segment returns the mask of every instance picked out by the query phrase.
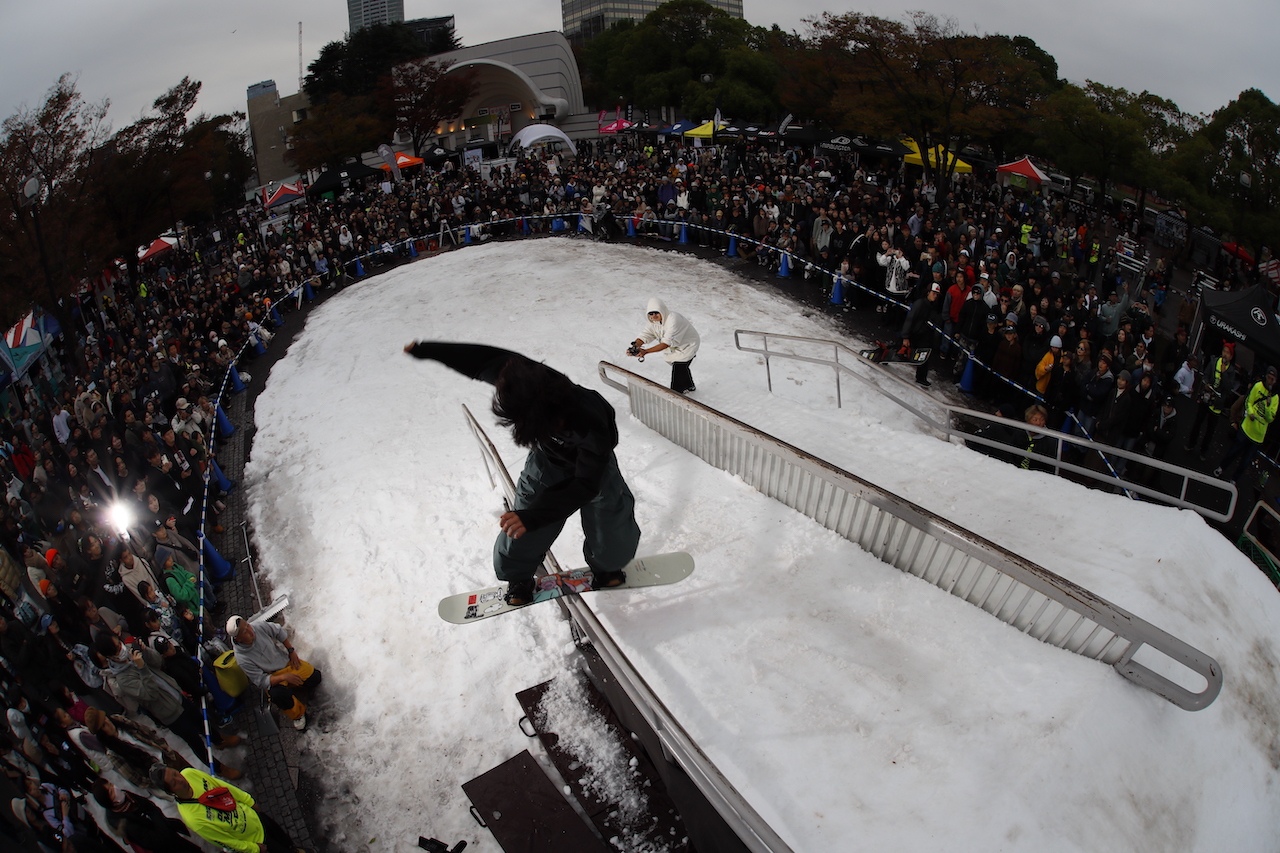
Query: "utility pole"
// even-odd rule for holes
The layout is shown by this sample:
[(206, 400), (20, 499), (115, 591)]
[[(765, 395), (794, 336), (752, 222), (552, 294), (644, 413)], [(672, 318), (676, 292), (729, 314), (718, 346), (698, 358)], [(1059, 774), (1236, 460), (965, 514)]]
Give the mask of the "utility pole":
[(298, 92), (303, 91), (304, 77), (303, 44), (303, 23), (299, 21), (298, 28), (298, 71), (299, 75), (298, 82)]

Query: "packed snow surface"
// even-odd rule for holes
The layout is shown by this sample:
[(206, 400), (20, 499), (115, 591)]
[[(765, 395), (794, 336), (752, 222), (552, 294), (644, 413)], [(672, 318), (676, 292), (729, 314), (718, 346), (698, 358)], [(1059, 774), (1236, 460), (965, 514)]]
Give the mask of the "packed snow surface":
[[(256, 402), (258, 431), (245, 477), (261, 569), (293, 601), (287, 615), (303, 654), (325, 670), (325, 686), (304, 745), (329, 794), (320, 811), (347, 849), (410, 851), (420, 834), (495, 852), (498, 844), (470, 818), (461, 784), (537, 743), (521, 734), (515, 693), (578, 668), (567, 623), (550, 604), (464, 627), (441, 622), (435, 611), (440, 597), (494, 583), (490, 554), (501, 506), (461, 412), (466, 404), (486, 428), (514, 474), (524, 457), (489, 415), (490, 387), (401, 351), (416, 339), (482, 342), (525, 353), (602, 392), (619, 413), (621, 467), (636, 495), (642, 554), (684, 550), (696, 557), (696, 574), (673, 587), (594, 594), (588, 600), (647, 680), (719, 768), (793, 850), (1276, 851), (1280, 811), (1280, 596), (1260, 571), (1194, 514), (1102, 493), (1001, 463), (938, 439), (894, 403), (846, 381), (839, 409), (829, 368), (775, 359), (770, 394), (762, 360), (734, 348), (735, 328), (840, 339), (827, 321), (713, 264), (674, 253), (559, 238), (487, 245), (411, 264), (356, 285), (314, 311)], [(1039, 643), (965, 602), (876, 560), (861, 549), (686, 453), (630, 417), (626, 397), (599, 382), (597, 362), (608, 360), (665, 383), (670, 370), (658, 354), (638, 365), (623, 352), (642, 326), (650, 295), (688, 317), (701, 333), (695, 398), (895, 492), (1076, 582), (1216, 658), (1225, 673), (1225, 689), (1209, 709), (1188, 713), (1124, 679), (1107, 666)], [(573, 519), (553, 550), (564, 566), (582, 566), (580, 533)], [(636, 794), (602, 768), (596, 783), (630, 809)], [(552, 712), (571, 720), (572, 687), (555, 690)]]

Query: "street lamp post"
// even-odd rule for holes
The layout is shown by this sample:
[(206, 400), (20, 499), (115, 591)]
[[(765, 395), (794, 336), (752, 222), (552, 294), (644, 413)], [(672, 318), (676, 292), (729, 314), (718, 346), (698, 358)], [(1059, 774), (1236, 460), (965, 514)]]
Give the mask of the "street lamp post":
[(57, 306), (58, 298), (54, 290), (42, 234), (39, 215), (40, 203), (41, 181), (39, 175), (33, 175), (23, 185), (23, 198), (22, 206), (31, 208), (38, 253), (40, 259), (43, 276), (51, 302), (51, 307)]

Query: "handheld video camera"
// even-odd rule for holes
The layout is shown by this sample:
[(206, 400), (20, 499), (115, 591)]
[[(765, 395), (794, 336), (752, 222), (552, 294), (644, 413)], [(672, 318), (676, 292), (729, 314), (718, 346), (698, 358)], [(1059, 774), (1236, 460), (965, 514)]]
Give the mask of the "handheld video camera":
[(637, 357), (640, 362), (643, 362), (645, 357), (642, 353), (642, 348), (634, 343), (633, 343), (628, 346), (627, 353), (631, 356)]

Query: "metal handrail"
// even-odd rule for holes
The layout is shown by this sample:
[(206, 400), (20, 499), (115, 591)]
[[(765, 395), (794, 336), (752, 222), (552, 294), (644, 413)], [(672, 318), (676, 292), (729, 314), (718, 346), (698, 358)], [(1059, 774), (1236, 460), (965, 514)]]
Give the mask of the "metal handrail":
[[(1176, 507), (1193, 510), (1205, 517), (1225, 523), (1233, 517), (1239, 497), (1235, 484), (1204, 473), (1131, 451), (1054, 430), (1040, 428), (1035, 431), (1056, 440), (1057, 450), (1054, 456), (1031, 452), (958, 429), (953, 429), (955, 416), (992, 424), (1025, 428), (1026, 424), (1009, 420), (996, 415), (949, 404), (942, 404), (951, 416), (947, 433), (948, 439), (957, 433), (966, 442), (973, 442), (997, 449), (1011, 450), (1017, 455), (1040, 460), (1053, 467), (1101, 482), (1116, 485), (1124, 489)], [(1095, 450), (1109, 457), (1120, 457), (1181, 478), (1179, 494), (1175, 496), (1120, 476), (1113, 476), (1065, 461), (1061, 456), (1066, 445)], [(1188, 486), (1194, 482), (1224, 495), (1228, 504), (1224, 512), (1187, 499)]]
[[(837, 379), (837, 405), (841, 403), (840, 376), (852, 376), (913, 414), (949, 441), (958, 433), (965, 441), (1003, 450), (1014, 450), (1018, 455), (1041, 460), (1058, 471), (1065, 471), (1173, 506), (1192, 510), (1207, 518), (1221, 522), (1230, 521), (1237, 507), (1238, 491), (1236, 485), (1207, 474), (1138, 453), (1070, 434), (1044, 429), (1037, 431), (1057, 439), (1057, 454), (1052, 456), (1020, 450), (1003, 443), (956, 429), (954, 420), (959, 417), (1005, 426), (1022, 424), (991, 414), (951, 404), (928, 395), (933, 403), (945, 413), (945, 422), (930, 416), (840, 360), (841, 353), (853, 356), (861, 366), (873, 363), (842, 342), (810, 337), (735, 329), (735, 344), (739, 350), (764, 355), (770, 392), (772, 388), (769, 358), (779, 358), (829, 366), (835, 370)], [(1182, 483), (1176, 496), (1125, 478), (1111, 471), (1102, 472), (1064, 461), (1060, 455), (1066, 445), (1096, 450), (1107, 458), (1119, 457), (1179, 477)], [(807, 356), (768, 348), (769, 341), (777, 339), (833, 347), (834, 358)], [(1225, 497), (1227, 505), (1224, 511), (1187, 498), (1189, 486), (1193, 481)], [(927, 394), (911, 383), (886, 371), (876, 371), (876, 375), (889, 380), (913, 395)], [(760, 336), (765, 340), (762, 347), (744, 346), (741, 336)]]
[[(601, 622), (579, 596), (566, 596), (557, 600), (570, 611), (572, 619), (587, 636), (621, 687), (659, 739), (667, 755), (683, 770), (752, 853), (793, 853), (792, 849), (763, 819), (701, 749), (639, 673)], [(465, 404), (463, 410), (468, 426), (477, 440), (491, 485), (501, 486), (508, 501), (515, 499), (515, 485), (494, 445)], [(549, 550), (543, 568), (553, 572), (561, 570)]]
[[(876, 371), (876, 379), (851, 368), (849, 363), (840, 362), (842, 352), (859, 366), (872, 364), (869, 360), (842, 342), (810, 337), (739, 329), (734, 332), (735, 347), (740, 351), (762, 355), (765, 361), (768, 387), (772, 394), (772, 387), (770, 359), (775, 357), (829, 366), (834, 369), (836, 379), (837, 407), (842, 405), (841, 376), (847, 375), (857, 379), (880, 394), (913, 414), (939, 432), (946, 433), (950, 429), (947, 425), (927, 414), (921, 409), (894, 395), (880, 386), (879, 379), (887, 379), (910, 393), (927, 397), (930, 403), (941, 405), (937, 400), (913, 384), (895, 375), (882, 371)], [(769, 349), (769, 340), (789, 341), (822, 345), (832, 347), (833, 357), (829, 359)], [(742, 336), (760, 336), (763, 340), (763, 346), (758, 348), (744, 345)]]
[[(608, 362), (598, 363), (600, 379), (629, 396), (633, 416), (678, 445), (853, 542), (881, 560), (939, 586), (1037, 639), (1111, 665), (1123, 676), (1187, 710), (1199, 710), (1212, 703), (1222, 688), (1222, 670), (1213, 658), (1090, 591), (926, 509), (736, 419)], [(1133, 655), (1145, 645), (1205, 679), (1206, 687), (1197, 694), (1134, 660)], [(624, 377), (625, 383), (611, 378), (610, 372)]]

